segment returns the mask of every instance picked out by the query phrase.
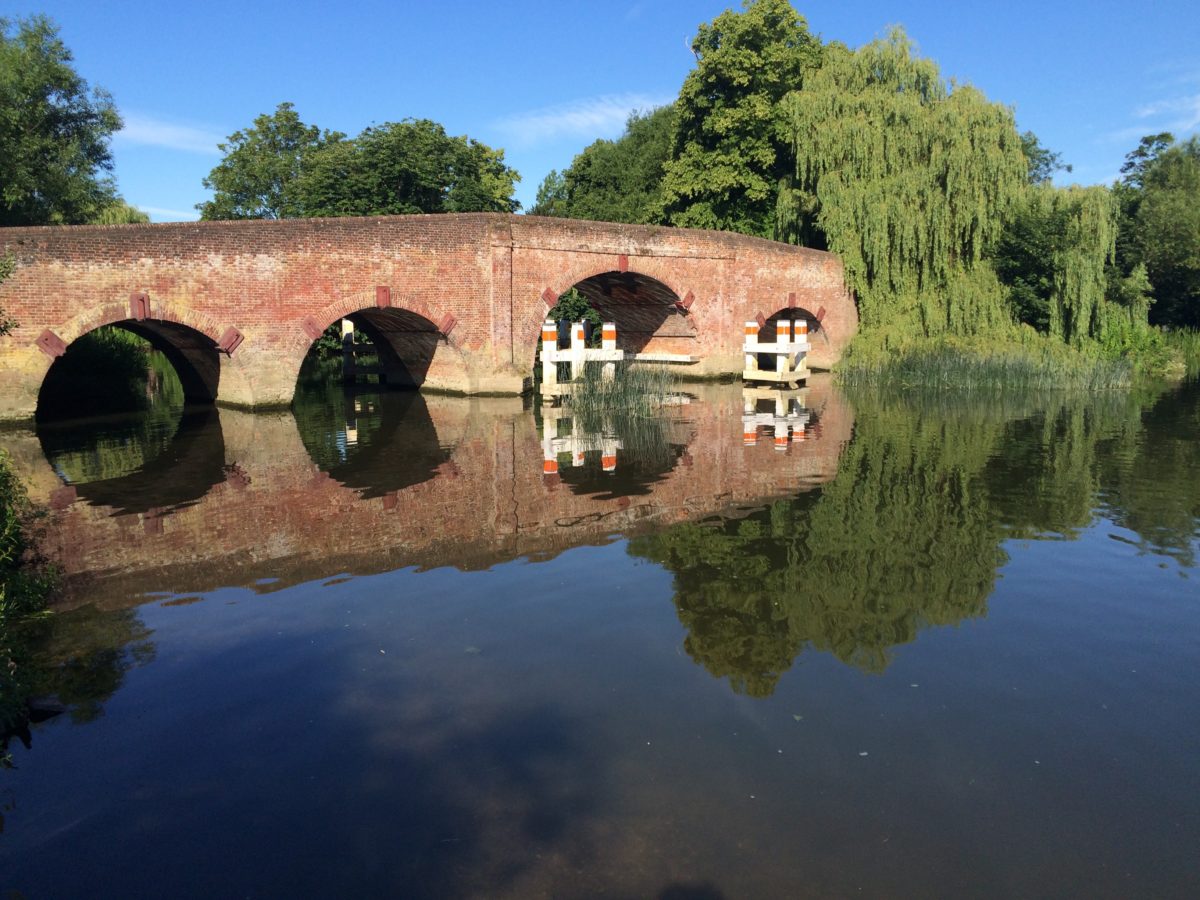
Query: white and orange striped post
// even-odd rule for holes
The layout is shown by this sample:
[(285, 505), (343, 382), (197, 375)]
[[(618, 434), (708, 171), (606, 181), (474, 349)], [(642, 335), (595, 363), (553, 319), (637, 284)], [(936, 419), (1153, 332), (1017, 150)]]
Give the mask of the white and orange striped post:
[(799, 422), (792, 428), (792, 442), (802, 442), (806, 440), (806, 427), (804, 422)]
[(544, 387), (552, 387), (557, 385), (557, 325), (552, 319), (548, 319), (543, 322), (542, 335), (542, 381)]
[(744, 425), (743, 434), (743, 446), (754, 446), (757, 444), (758, 436), (757, 426), (752, 422), (748, 422)]
[[(617, 332), (615, 322), (605, 322), (602, 326), (602, 349), (606, 351), (615, 351), (617, 347)], [(603, 381), (614, 381), (616, 367), (614, 361), (606, 361), (603, 366), (602, 373)], [(612, 462), (615, 470), (615, 455)], [(606, 467), (605, 471), (612, 471)]]
[(558, 418), (547, 415), (543, 420), (543, 476), (558, 475), (558, 468), (557, 455), (554, 445), (557, 434)]
[[(745, 337), (747, 343), (757, 343), (758, 338), (759, 326), (757, 321), (747, 321), (745, 324)], [(748, 352), (744, 354), (745, 356), (745, 367), (746, 371), (752, 372), (758, 370), (758, 359), (757, 354)]]
[[(778, 349), (782, 350), (787, 349), (791, 342), (791, 322), (786, 319), (779, 319), (776, 323), (776, 344)], [(790, 372), (790, 353), (780, 353), (776, 358), (776, 372), (782, 374)]]
[(572, 381), (578, 380), (582, 375), (585, 357), (586, 343), (583, 321), (571, 323), (571, 377)]

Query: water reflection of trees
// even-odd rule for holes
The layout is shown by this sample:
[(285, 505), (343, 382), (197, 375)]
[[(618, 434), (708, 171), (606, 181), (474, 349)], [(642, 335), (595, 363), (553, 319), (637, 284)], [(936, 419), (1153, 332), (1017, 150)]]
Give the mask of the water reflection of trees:
[(659, 562), (674, 572), (677, 612), (688, 633), (685, 646), (691, 657), (743, 694), (767, 696), (801, 651), (814, 648), (871, 673), (886, 668), (891, 647), (913, 640), (922, 628), (984, 615), (997, 568), (1006, 560), (1002, 542), (1009, 537), (1075, 536), (1103, 505), (1113, 520), (1137, 531), (1144, 548), (1193, 565), (1200, 509), (1197, 408), (1194, 390), (1190, 397), (1145, 398), (1127, 394), (1086, 397), (971, 398), (955, 402), (944, 397), (856, 397), (856, 434), (840, 461), (838, 476), (821, 491), (778, 502), (740, 519), (685, 524), (630, 542), (630, 552)]
[(28, 747), (32, 739), (31, 729), (39, 723), (64, 714), (77, 722), (92, 721), (103, 714), (103, 704), (118, 691), (128, 670), (153, 660), (156, 647), (149, 639), (151, 634), (133, 610), (109, 612), (86, 607), (69, 612), (59, 613), (22, 624), (19, 633), (7, 636), (13, 647), (9, 672), (0, 673), (0, 686), (5, 700), (0, 705), (0, 759), (6, 759), (11, 742), (17, 739)]

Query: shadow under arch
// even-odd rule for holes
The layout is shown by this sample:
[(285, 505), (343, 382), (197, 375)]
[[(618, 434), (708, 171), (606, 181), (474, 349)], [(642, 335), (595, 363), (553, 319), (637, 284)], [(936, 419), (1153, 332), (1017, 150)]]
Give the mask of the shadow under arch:
[(200, 501), (212, 488), (226, 480), (224, 438), (215, 406), (185, 409), (172, 427), (158, 428), (140, 418), (119, 417), (104, 422), (76, 423), (54, 423), (39, 425), (38, 436), (49, 463), (74, 491), (74, 497), (94, 506), (112, 507), (114, 514), (131, 514), (178, 509)]
[(80, 339), (103, 328), (120, 329), (144, 340), (154, 349), (162, 353), (178, 377), (186, 404), (212, 405), (217, 397), (221, 373), (220, 353), (216, 342), (206, 334), (190, 326), (169, 320), (123, 319), (97, 325), (82, 332), (71, 342), (64, 355), (55, 360), (45, 374), (39, 392), (35, 418), (40, 421), (84, 416), (94, 411), (90, 408), (82, 409), (71, 398), (80, 391), (79, 379), (95, 377), (96, 372), (76, 359), (80, 346)]
[[(763, 343), (775, 343), (777, 334), (777, 322), (782, 321), (794, 322), (802, 319), (807, 322), (808, 334), (808, 342), (814, 347), (819, 344), (828, 347), (830, 343), (828, 334), (815, 314), (805, 308), (798, 307), (785, 307), (775, 311), (765, 322), (758, 332), (758, 342)], [(760, 364), (773, 364), (774, 360), (760, 360)]]
[(635, 353), (652, 351), (690, 353), (696, 338), (696, 327), (681, 305), (681, 299), (674, 290), (655, 278), (633, 271), (609, 271), (584, 278), (573, 285), (599, 313), (603, 321), (611, 321), (617, 325), (617, 347)]
[[(461, 353), (433, 321), (419, 312), (398, 307), (367, 307), (347, 310), (326, 309), (316, 320), (326, 328), (344, 319), (350, 321), (356, 330), (366, 335), (377, 357), (376, 362), (360, 368), (360, 373), (377, 374), (379, 381), (375, 387), (414, 390), (427, 386), (441, 390), (466, 393), (470, 387), (466, 364)], [(317, 340), (306, 347), (298, 378), (303, 378), (303, 369)]]
[(298, 388), (293, 410), (302, 442), (314, 464), (340, 484), (357, 492), (365, 499), (384, 496), (436, 477), (441, 466), (450, 460), (452, 448), (440, 443), (437, 431), (423, 396), (416, 392), (379, 392), (373, 387), (365, 391), (343, 390), (338, 384), (302, 384)]

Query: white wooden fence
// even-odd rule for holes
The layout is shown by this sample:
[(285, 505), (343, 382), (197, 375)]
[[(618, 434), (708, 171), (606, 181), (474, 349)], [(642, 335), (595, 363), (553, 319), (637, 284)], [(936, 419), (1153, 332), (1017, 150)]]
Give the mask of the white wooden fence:
[[(809, 373), (806, 364), (806, 356), (809, 349), (807, 320), (799, 319), (793, 321), (781, 319), (776, 322), (776, 337), (774, 343), (760, 342), (759, 337), (760, 326), (758, 321), (746, 322), (743, 349), (745, 355), (744, 382), (765, 382), (794, 385), (807, 379)], [(760, 355), (773, 356), (772, 365), (767, 368), (760, 368)]]

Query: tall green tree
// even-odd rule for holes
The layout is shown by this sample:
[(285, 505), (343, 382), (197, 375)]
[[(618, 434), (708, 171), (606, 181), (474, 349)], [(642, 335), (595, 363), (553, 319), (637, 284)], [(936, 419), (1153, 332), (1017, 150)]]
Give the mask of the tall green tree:
[(424, 119), (401, 121), (368, 128), (355, 139), (332, 142), (313, 155), (310, 166), (297, 183), (296, 196), (301, 215), (318, 216), (367, 215), (484, 211), (493, 212), (515, 212), (519, 207), (512, 194), (519, 175), (504, 163), (503, 152), (464, 136), (449, 136), (440, 124)]
[(553, 168), (539, 185), (535, 197), (535, 203), (528, 211), (530, 215), (557, 217), (570, 217), (565, 175)]
[(251, 127), (234, 132), (225, 143), (217, 145), (225, 156), (203, 181), (203, 185), (214, 192), (213, 199), (197, 205), (203, 220), (236, 219), (277, 219), (304, 215), (303, 201), (296, 193), (297, 184), (313, 152), (342, 140), (344, 135), (304, 124), (291, 103), (283, 102), (270, 114), (256, 117)]
[(1162, 151), (1144, 171), (1141, 194), (1134, 217), (1135, 242), (1153, 288), (1155, 303), (1151, 310), (1152, 322), (1171, 326), (1200, 327), (1200, 138), (1194, 136)]
[(122, 124), (110, 95), (102, 89), (91, 89), (72, 66), (73, 56), (59, 37), (57, 26), (43, 15), (22, 19), (0, 18), (0, 226), (83, 223), (116, 199), (109, 140)]
[(220, 145), (226, 155), (203, 182), (215, 192), (212, 200), (197, 206), (203, 219), (278, 218), (314, 216), (376, 215), (429, 212), (515, 211), (519, 206), (512, 196), (518, 174), (504, 164), (503, 152), (469, 138), (448, 136), (442, 126), (429, 120), (410, 120), (369, 127), (353, 139), (303, 123), (290, 103), (281, 103), (273, 114), (256, 117), (253, 127), (233, 134), (228, 143)]
[(1156, 324), (1177, 327), (1200, 327), (1200, 144), (1195, 137), (1180, 144), (1169, 131), (1145, 136), (1127, 156), (1121, 170), (1122, 176), (1112, 187), (1118, 210), (1118, 229), (1115, 258), (1109, 272), (1109, 296), (1128, 305), (1130, 297), (1140, 295), (1154, 302), (1149, 308), (1149, 319)]
[(654, 221), (660, 208), (663, 167), (669, 156), (675, 120), (674, 106), (669, 105), (644, 113), (635, 113), (629, 117), (624, 133), (617, 140), (598, 140), (583, 150), (563, 173), (551, 172), (539, 187), (538, 202), (530, 213), (614, 222), (643, 223)]
[(786, 0), (745, 0), (743, 12), (726, 11), (710, 23), (701, 25), (692, 45), (698, 65), (686, 78), (676, 102), (677, 120), (671, 155), (664, 167), (661, 219), (679, 226), (730, 230), (767, 237), (777, 236), (776, 206), (781, 187), (787, 188), (793, 173), (786, 118), (778, 102), (789, 92), (802, 88), (821, 59), (821, 43), (808, 31), (806, 22)]
[(95, 211), (89, 218), (89, 224), (100, 224), (104, 225), (121, 224), (144, 224), (150, 221), (149, 215), (118, 197), (114, 202)]
[(809, 75), (803, 89), (789, 94), (780, 104), (789, 126), (794, 153), (797, 188), (816, 197), (816, 222), (844, 263), (848, 281), (857, 292), (861, 319), (868, 329), (893, 325), (927, 334), (972, 333), (1010, 320), (1002, 295), (989, 268), (976, 265), (998, 236), (1005, 211), (1019, 196), (1028, 178), (1028, 167), (1010, 109), (990, 102), (974, 87), (947, 85), (933, 61), (917, 57), (907, 36), (899, 29), (853, 52), (836, 44), (826, 47), (822, 67)]

